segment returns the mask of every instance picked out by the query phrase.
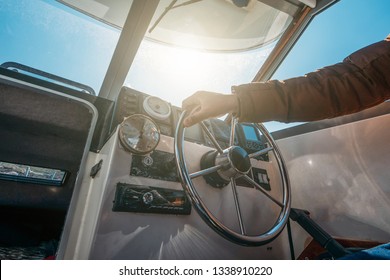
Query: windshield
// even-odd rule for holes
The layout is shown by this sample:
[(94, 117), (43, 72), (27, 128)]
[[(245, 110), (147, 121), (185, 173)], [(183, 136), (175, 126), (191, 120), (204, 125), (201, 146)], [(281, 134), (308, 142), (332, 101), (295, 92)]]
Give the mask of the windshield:
[(156, 96), (168, 101), (177, 106), (181, 106), (182, 100), (200, 89), (225, 93), (230, 93), (232, 85), (250, 82), (253, 78), (273, 48), (275, 43), (266, 46), (258, 49), (241, 53), (222, 53), (204, 52), (182, 48), (174, 48), (169, 46), (158, 44), (145, 40), (141, 46), (126, 80), (125, 85)]
[(0, 64), (7, 62), (15, 62), (80, 83), (90, 86), (98, 93), (120, 34), (118, 30), (77, 12), (55, 1), (3, 0), (0, 3), (0, 36), (1, 40), (0, 53)]
[[(92, 87), (96, 93), (100, 91), (106, 72), (120, 35), (119, 29), (94, 19), (56, 1), (3, 0), (0, 5), (0, 18), (3, 23), (0, 27), (2, 42), (0, 57), (0, 64), (7, 62), (15, 62), (71, 80)], [(145, 39), (142, 43), (125, 81), (125, 85), (146, 93), (157, 96), (180, 107), (182, 100), (197, 90), (204, 89), (229, 93), (231, 85), (250, 82), (275, 45), (276, 41), (267, 44), (263, 47), (243, 52), (215, 52), (197, 51), (182, 47), (175, 47)]]
[[(0, 64), (14, 62), (65, 78), (91, 87), (98, 94), (101, 88), (109, 65), (120, 36), (120, 27), (105, 23), (57, 1), (51, 0), (1, 0), (0, 5)], [(204, 90), (229, 93), (231, 86), (249, 82), (253, 79), (279, 40), (273, 39), (244, 51), (225, 51), (221, 52), (196, 50), (159, 43), (157, 39), (144, 39), (141, 44), (125, 80), (124, 85), (161, 98), (179, 107), (183, 99), (199, 90)], [(362, 24), (366, 9), (371, 9), (373, 17), (380, 11), (385, 11), (389, 1), (376, 0), (376, 6), (359, 0), (360, 5), (355, 5), (355, 1), (345, 0), (339, 3), (327, 13), (321, 14), (317, 25), (312, 24), (299, 43), (292, 52), (295, 58), (288, 60), (287, 69), (282, 67), (274, 77), (279, 78), (286, 78), (304, 74), (317, 68), (339, 61), (351, 52), (367, 44), (380, 40), (388, 34), (384, 32), (388, 24), (372, 20), (372, 25)], [(348, 14), (349, 21), (365, 25), (351, 31), (350, 24), (341, 24), (343, 10), (351, 10), (352, 6), (356, 12)], [(354, 36), (364, 27), (366, 31), (364, 36)], [(276, 19), (290, 19), (285, 14), (281, 13)], [(341, 46), (335, 51), (329, 51), (329, 47)], [(326, 38), (319, 43), (318, 38), (319, 32), (322, 38)], [(69, 1), (76, 3), (85, 3), (77, 1)], [(271, 131), (275, 129), (268, 126)], [(331, 24), (332, 28), (326, 28)]]

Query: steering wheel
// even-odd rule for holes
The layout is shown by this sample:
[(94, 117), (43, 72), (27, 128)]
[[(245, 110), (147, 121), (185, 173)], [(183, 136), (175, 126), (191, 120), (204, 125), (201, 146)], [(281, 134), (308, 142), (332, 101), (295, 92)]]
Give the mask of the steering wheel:
[[(184, 153), (184, 128), (183, 121), (186, 115), (186, 111), (184, 111), (179, 120), (176, 128), (174, 145), (175, 157), (182, 186), (193, 206), (206, 224), (212, 229), (226, 239), (234, 243), (245, 246), (258, 246), (266, 244), (276, 238), (282, 231), (288, 220), (291, 206), (290, 185), (285, 164), (279, 149), (272, 137), (265, 127), (261, 124), (255, 125), (267, 141), (267, 148), (261, 150), (250, 155), (241, 147), (234, 145), (235, 133), (235, 128), (237, 123), (237, 119), (233, 117), (231, 127), (229, 148), (223, 150), (205, 124), (201, 121), (200, 125), (213, 144), (216, 150), (211, 157), (214, 164), (199, 171), (190, 174), (186, 165)], [(276, 222), (267, 230), (263, 233), (255, 235), (250, 235), (246, 233), (240, 208), (237, 191), (236, 179), (242, 178), (281, 208)], [(193, 183), (193, 179), (202, 176), (216, 176), (227, 184), (231, 184), (240, 231), (234, 231), (217, 219), (207, 207), (200, 197)], [(255, 181), (248, 175), (252, 167), (249, 158), (255, 158), (273, 151), (281, 178), (282, 190), (282, 201), (279, 201), (268, 193)]]

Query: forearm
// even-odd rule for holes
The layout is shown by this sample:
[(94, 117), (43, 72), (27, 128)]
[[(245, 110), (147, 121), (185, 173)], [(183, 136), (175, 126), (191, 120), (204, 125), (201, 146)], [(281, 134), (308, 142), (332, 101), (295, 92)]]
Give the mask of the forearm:
[(358, 51), (347, 58), (341, 63), (321, 69), (305, 76), (281, 81), (270, 81), (266, 83), (255, 83), (233, 87), (240, 101), (240, 112), (239, 117), (240, 121), (253, 121), (260, 122), (275, 120), (283, 122), (302, 121), (311, 121), (334, 117), (352, 113), (374, 106), (390, 98), (390, 42), (382, 41)]

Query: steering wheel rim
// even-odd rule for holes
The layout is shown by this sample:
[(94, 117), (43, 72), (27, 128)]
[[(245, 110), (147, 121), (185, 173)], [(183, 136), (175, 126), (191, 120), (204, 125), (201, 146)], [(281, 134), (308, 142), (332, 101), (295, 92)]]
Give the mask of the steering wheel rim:
[[(192, 181), (191, 175), (198, 177), (204, 174), (200, 170), (199, 175), (189, 174), (184, 155), (184, 129), (183, 121), (186, 115), (184, 110), (180, 117), (175, 131), (174, 146), (175, 157), (179, 175), (183, 189), (186, 193), (195, 209), (204, 222), (213, 230), (226, 239), (234, 243), (245, 246), (260, 246), (270, 242), (276, 238), (283, 230), (288, 220), (291, 207), (291, 190), (286, 167), (280, 151), (272, 137), (267, 130), (262, 124), (255, 124), (257, 128), (267, 140), (272, 149), (268, 148), (266, 152), (273, 151), (279, 170), (281, 178), (283, 194), (283, 201), (279, 202), (269, 195), (250, 177), (245, 175), (244, 178), (279, 206), (281, 210), (275, 224), (267, 231), (258, 235), (247, 235), (243, 229), (243, 225), (241, 220), (241, 216), (236, 194), (235, 195), (236, 210), (239, 218), (241, 232), (235, 231), (229, 228), (216, 218), (201, 199)], [(221, 152), (222, 150), (212, 135), (208, 130), (206, 126), (202, 122), (202, 127), (216, 147), (217, 151)], [(235, 124), (237, 120), (233, 118), (230, 144), (232, 147), (234, 136)], [(236, 187), (234, 177), (230, 183), (234, 192)], [(214, 167), (215, 171), (220, 168)], [(210, 167), (208, 172), (213, 171)]]

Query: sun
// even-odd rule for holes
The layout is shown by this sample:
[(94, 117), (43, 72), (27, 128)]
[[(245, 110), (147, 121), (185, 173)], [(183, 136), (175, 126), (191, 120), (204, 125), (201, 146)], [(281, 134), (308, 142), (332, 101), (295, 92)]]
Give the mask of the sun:
[(219, 62), (213, 54), (196, 50), (175, 47), (163, 46), (164, 50), (157, 53), (153, 57), (154, 71), (158, 72), (153, 76), (157, 79), (155, 81), (159, 86), (160, 91), (164, 91), (170, 100), (169, 101), (177, 105), (180, 105), (182, 100), (196, 91), (204, 89), (205, 90), (215, 90), (219, 87), (215, 85), (211, 85), (216, 82), (215, 75), (221, 75), (223, 68)]

